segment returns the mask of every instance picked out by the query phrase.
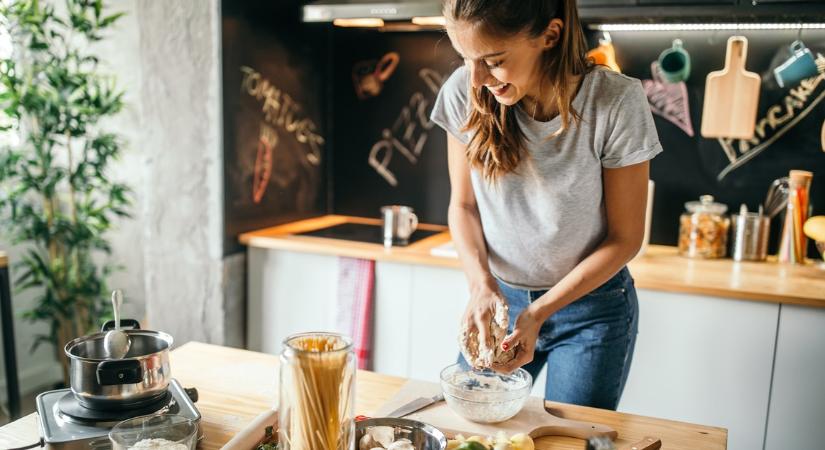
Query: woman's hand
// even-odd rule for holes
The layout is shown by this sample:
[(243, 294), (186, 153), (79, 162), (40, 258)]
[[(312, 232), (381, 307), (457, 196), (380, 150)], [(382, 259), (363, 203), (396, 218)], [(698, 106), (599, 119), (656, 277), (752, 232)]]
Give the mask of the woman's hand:
[(486, 286), (472, 289), (471, 290), (471, 298), (465, 310), (463, 320), (469, 332), (478, 331), (479, 344), (485, 343), (487, 348), (492, 349), (494, 345), (492, 336), (490, 336), (490, 326), (493, 320), (497, 302), (507, 302), (497, 290), (497, 286)]
[(494, 365), (493, 369), (498, 372), (505, 373), (510, 373), (527, 364), (533, 360), (535, 348), (541, 326), (543, 322), (528, 306), (517, 318), (513, 332), (505, 338), (501, 345), (503, 350), (507, 350), (515, 347), (515, 358), (508, 363), (499, 365)]

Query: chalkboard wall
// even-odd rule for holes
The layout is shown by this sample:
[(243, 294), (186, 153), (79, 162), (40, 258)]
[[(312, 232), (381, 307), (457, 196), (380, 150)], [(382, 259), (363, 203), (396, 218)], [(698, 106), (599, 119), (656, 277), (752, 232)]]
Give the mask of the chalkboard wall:
[[(237, 251), (237, 233), (329, 212), (377, 218), (380, 205), (407, 204), (416, 209), (422, 221), (445, 224), (449, 192), (445, 133), (427, 120), (439, 85), (461, 63), (444, 33), (435, 31), (403, 32), (334, 28), (329, 25), (302, 24), (297, 20), (300, 2), (224, 2), (224, 52), (226, 253)], [(678, 232), (678, 218), (687, 202), (710, 193), (735, 212), (743, 202), (753, 211), (763, 199), (770, 182), (796, 168), (814, 171), (811, 201), (815, 214), (825, 214), (825, 155), (820, 146), (820, 131), (825, 117), (825, 73), (785, 89), (777, 87), (771, 71), (788, 56), (788, 45), (798, 37), (825, 63), (825, 30), (740, 31), (749, 41), (746, 69), (763, 76), (758, 116), (760, 133), (752, 142), (724, 142), (699, 136), (706, 73), (723, 68), (728, 31), (640, 32), (611, 32), (622, 73), (644, 80), (651, 80), (651, 63), (679, 37), (692, 58), (692, 72), (686, 86), (690, 122), (674, 118), (672, 101), (664, 105), (652, 99), (652, 109), (671, 108), (671, 114), (653, 115), (664, 151), (651, 163), (651, 178), (656, 182), (651, 242), (675, 245)], [(294, 105), (288, 122), (264, 106), (274, 98), (256, 91), (252, 78), (258, 83), (265, 79)], [(774, 220), (771, 250), (775, 251), (780, 222)], [(591, 46), (595, 46), (603, 33), (587, 31)], [(653, 92), (661, 86), (646, 82)], [(271, 167), (269, 175), (262, 168)]]
[[(768, 187), (774, 179), (787, 175), (792, 168), (814, 171), (811, 199), (815, 213), (825, 214), (825, 157), (820, 144), (820, 132), (825, 116), (825, 103), (821, 103), (825, 94), (825, 74), (805, 83), (805, 87), (795, 86), (778, 88), (771, 70), (788, 57), (788, 45), (800, 36), (814, 54), (825, 55), (825, 32), (808, 30), (800, 34), (794, 31), (747, 31), (734, 33), (748, 38), (747, 70), (762, 75), (762, 82), (757, 120), (765, 134), (746, 144), (739, 141), (730, 142), (734, 164), (719, 140), (702, 138), (700, 134), (705, 78), (710, 71), (720, 70), (724, 65), (726, 41), (734, 32), (632, 32), (610, 33), (616, 48), (618, 61), (624, 73), (640, 79), (651, 79), (650, 65), (674, 38), (680, 38), (692, 58), (692, 75), (686, 84), (694, 138), (670, 121), (654, 113), (654, 118), (664, 151), (651, 162), (651, 178), (656, 182), (651, 240), (655, 243), (675, 245), (678, 232), (678, 217), (684, 210), (684, 202), (698, 199), (701, 194), (711, 194), (735, 212), (743, 202), (753, 212), (763, 200)], [(778, 243), (779, 218), (773, 222), (772, 252)], [(788, 110), (789, 99), (795, 106)], [(594, 33), (594, 41), (602, 33)]]
[[(369, 217), (378, 216), (380, 206), (390, 204), (403, 204), (415, 207), (421, 221), (445, 224), (449, 193), (449, 182), (446, 163), (446, 134), (428, 120), (438, 89), (449, 74), (460, 64), (447, 38), (439, 33), (384, 33), (360, 30), (334, 30), (335, 53), (333, 112), (335, 153), (333, 157), (333, 204), (335, 212)], [(373, 65), (385, 58), (393, 58), (392, 51), (397, 55), (397, 68), (382, 82), (377, 82)], [(379, 94), (377, 87), (359, 99), (357, 86), (375, 86), (368, 83), (383, 84)]]
[(273, 2), (257, 0), (243, 2), (225, 1), (223, 7), (222, 39), (223, 43), (224, 159), (224, 254), (242, 250), (237, 238), (240, 233), (322, 214), (327, 211), (327, 140), (326, 135), (327, 79), (328, 31), (308, 28), (299, 22), (301, 2), (289, 1)]
[[(764, 135), (746, 145), (738, 141), (726, 143), (735, 158), (733, 164), (719, 140), (703, 138), (699, 135), (706, 74), (723, 68), (727, 38), (734, 32), (613, 32), (611, 36), (623, 73), (642, 80), (651, 79), (651, 63), (678, 37), (692, 57), (692, 73), (686, 85), (691, 129), (682, 118), (682, 127), (657, 114), (654, 118), (664, 150), (651, 164), (651, 178), (656, 182), (651, 239), (652, 243), (676, 245), (679, 219), (686, 201), (698, 200), (700, 195), (711, 194), (735, 212), (743, 202), (752, 211), (763, 201), (767, 188), (774, 179), (786, 175), (790, 169), (806, 169), (815, 173), (811, 197), (815, 213), (825, 214), (825, 155), (820, 146), (820, 131), (825, 115), (825, 75), (808, 81), (804, 90), (798, 86), (778, 88), (771, 71), (788, 56), (788, 45), (799, 36), (815, 54), (825, 55), (825, 32), (815, 30), (791, 31), (738, 32), (750, 40), (746, 69), (763, 75), (758, 117), (764, 125)], [(388, 168), (397, 180), (396, 186), (368, 163), (369, 153), (382, 139), (382, 131), (398, 123), (414, 93), (423, 92), (428, 102), (432, 97), (418, 75), (420, 69), (432, 69), (447, 76), (460, 62), (445, 36), (438, 32), (398, 33), (358, 30), (336, 29), (334, 33), (334, 137), (336, 148), (334, 164), (334, 209), (337, 213), (375, 216), (381, 204), (405, 203), (421, 211), (425, 221), (446, 224), (449, 183), (446, 168), (446, 140), (444, 132), (438, 126), (428, 131), (418, 164), (406, 160), (402, 151), (394, 150)], [(351, 72), (357, 62), (381, 57), (392, 51), (399, 53), (400, 63), (378, 96), (363, 100), (357, 98)], [(601, 32), (589, 31), (588, 37), (594, 47), (603, 36)], [(788, 95), (801, 101), (790, 111), (785, 106)], [(414, 138), (424, 133), (421, 124), (415, 124)], [(774, 234), (779, 233), (780, 225), (777, 218), (773, 224)], [(396, 136), (403, 131), (397, 125), (392, 134)], [(781, 133), (771, 144), (763, 144)], [(693, 131), (690, 137), (683, 127)], [(787, 125), (800, 118), (794, 126)]]

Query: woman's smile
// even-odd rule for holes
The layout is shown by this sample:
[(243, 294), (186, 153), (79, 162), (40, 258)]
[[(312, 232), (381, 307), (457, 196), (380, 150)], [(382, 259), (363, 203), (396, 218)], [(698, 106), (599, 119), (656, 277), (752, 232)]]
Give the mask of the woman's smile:
[(510, 85), (509, 83), (500, 83), (495, 85), (488, 85), (487, 88), (494, 96), (499, 97), (503, 96), (509, 89)]

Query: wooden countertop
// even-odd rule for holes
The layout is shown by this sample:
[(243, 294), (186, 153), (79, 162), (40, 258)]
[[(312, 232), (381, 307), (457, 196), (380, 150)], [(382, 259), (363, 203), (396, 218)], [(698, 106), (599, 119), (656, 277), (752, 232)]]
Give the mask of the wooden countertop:
[[(205, 437), (199, 449), (218, 449), (260, 413), (275, 404), (277, 393), (276, 384), (278, 365), (277, 356), (218, 346), (191, 342), (171, 352), (171, 364), (175, 378), (185, 387), (196, 387), (200, 397), (196, 405), (202, 415), (202, 427)], [(664, 449), (679, 450), (695, 449), (714, 450), (726, 448), (727, 430), (720, 428), (703, 426), (563, 404), (552, 405), (566, 418), (596, 422), (613, 427), (618, 433), (618, 445), (634, 443), (649, 435), (661, 438)], [(370, 415), (399, 391), (406, 380), (359, 370), (357, 377), (356, 414)], [(37, 413), (25, 417), (0, 429), (0, 448), (9, 448), (32, 443), (38, 440)], [(584, 447), (584, 440), (550, 437), (537, 440), (537, 450), (559, 449), (580, 450)]]
[[(735, 262), (729, 259), (709, 260), (691, 259), (679, 256), (675, 247), (651, 245), (645, 254), (632, 261), (629, 266), (638, 288), (648, 289), (809, 306), (825, 307), (825, 266), (821, 262), (800, 266), (780, 264), (772, 260), (765, 262)], [(293, 234), (348, 222), (380, 225), (381, 220), (333, 215), (319, 217), (242, 234), (240, 238), (241, 243), (254, 247), (296, 251), (453, 268), (461, 270), (460, 261), (455, 258), (435, 256), (429, 252), (435, 247), (451, 241), (446, 227), (435, 225), (419, 225), (421, 229), (445, 231), (404, 247), (385, 248), (381, 245), (309, 236), (297, 236)]]

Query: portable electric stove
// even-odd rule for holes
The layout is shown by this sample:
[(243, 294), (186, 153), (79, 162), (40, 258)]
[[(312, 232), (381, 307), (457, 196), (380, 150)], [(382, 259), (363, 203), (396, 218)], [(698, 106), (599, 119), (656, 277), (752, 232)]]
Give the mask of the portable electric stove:
[(119, 410), (100, 410), (82, 407), (69, 389), (47, 391), (37, 396), (36, 403), (40, 430), (46, 449), (62, 450), (89, 449), (102, 450), (112, 448), (107, 435), (114, 425), (121, 421), (140, 416), (161, 413), (178, 414), (195, 421), (199, 423), (201, 416), (194, 404), (197, 400), (197, 389), (183, 389), (175, 379), (171, 379), (165, 395), (153, 403), (136, 408), (123, 408)]

